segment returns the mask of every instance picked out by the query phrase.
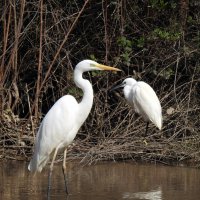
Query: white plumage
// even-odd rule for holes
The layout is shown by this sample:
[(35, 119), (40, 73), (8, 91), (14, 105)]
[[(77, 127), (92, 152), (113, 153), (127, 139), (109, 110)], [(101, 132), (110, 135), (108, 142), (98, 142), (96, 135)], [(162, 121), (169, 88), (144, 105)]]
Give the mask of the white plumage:
[(99, 64), (97, 62), (90, 60), (84, 60), (76, 65), (74, 72), (74, 80), (77, 86), (83, 90), (83, 96), (82, 100), (79, 104), (74, 97), (70, 95), (66, 95), (59, 99), (48, 112), (44, 118), (39, 128), (35, 142), (34, 154), (29, 164), (28, 169), (33, 172), (41, 172), (43, 168), (49, 160), (53, 153), (53, 158), (51, 163), (49, 176), (48, 195), (49, 196), (51, 177), (53, 166), (54, 161), (56, 157), (57, 152), (62, 149), (64, 150), (63, 171), (65, 181), (66, 191), (67, 192), (66, 178), (65, 174), (66, 170), (65, 161), (66, 149), (68, 145), (72, 143), (79, 129), (84, 122), (88, 116), (91, 110), (93, 102), (93, 91), (91, 83), (87, 80), (82, 78), (83, 72), (97, 70), (107, 70), (120, 71), (119, 69)]
[(127, 78), (120, 84), (112, 89), (116, 89), (120, 87), (124, 87), (123, 88), (124, 95), (129, 104), (134, 107), (135, 111), (141, 115), (144, 119), (146, 122), (150, 121), (161, 130), (162, 126), (162, 110), (159, 99), (158, 98), (155, 92), (150, 85), (142, 81), (138, 81), (138, 83), (135, 79), (131, 78)]
[[(57, 147), (59, 144), (59, 149), (66, 147), (71, 144), (76, 135), (77, 132), (81, 125), (81, 124), (76, 123), (77, 117), (81, 117), (81, 115), (78, 115), (78, 104), (76, 100), (73, 96), (69, 95), (65, 95), (58, 100), (49, 111), (44, 118), (39, 128), (36, 139), (35, 146), (34, 154), (32, 159), (28, 167), (29, 170), (33, 172), (41, 172), (43, 168), (49, 160), (51, 154)], [(88, 113), (85, 113), (85, 117), (86, 119)]]

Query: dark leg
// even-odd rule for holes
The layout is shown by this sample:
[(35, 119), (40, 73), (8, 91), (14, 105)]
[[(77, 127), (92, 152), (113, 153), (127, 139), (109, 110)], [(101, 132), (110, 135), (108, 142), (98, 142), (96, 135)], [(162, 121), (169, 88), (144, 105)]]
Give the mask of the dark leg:
[(147, 122), (146, 126), (145, 137), (147, 136), (148, 126), (149, 126), (149, 122)]
[(63, 169), (63, 173), (65, 185), (66, 194), (68, 195), (67, 181), (66, 168), (66, 159), (67, 149), (65, 149), (64, 154), (63, 164), (63, 168), (61, 169)]
[(53, 168), (54, 163), (57, 153), (57, 152), (59, 148), (59, 145), (55, 150), (53, 158), (50, 166), (48, 178), (48, 188), (47, 195), (47, 199), (50, 200), (50, 195), (51, 183), (51, 179)]

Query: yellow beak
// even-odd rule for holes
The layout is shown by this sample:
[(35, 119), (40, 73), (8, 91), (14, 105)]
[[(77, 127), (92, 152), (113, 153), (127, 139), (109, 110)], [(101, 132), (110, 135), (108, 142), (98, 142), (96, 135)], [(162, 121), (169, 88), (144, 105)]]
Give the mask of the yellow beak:
[(103, 70), (117, 71), (123, 71), (117, 68), (104, 65), (100, 64), (98, 64), (95, 66)]

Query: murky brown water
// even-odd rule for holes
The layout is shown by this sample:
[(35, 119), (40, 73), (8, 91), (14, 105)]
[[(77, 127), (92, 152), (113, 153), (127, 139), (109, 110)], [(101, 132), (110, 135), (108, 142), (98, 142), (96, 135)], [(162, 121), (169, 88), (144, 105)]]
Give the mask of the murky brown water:
[[(80, 164), (68, 164), (68, 182), (70, 194), (67, 199), (65, 195), (63, 176), (62, 175), (61, 163), (55, 165), (52, 180), (51, 200), (65, 199), (70, 200), (109, 200), (132, 199), (136, 200), (140, 199), (157, 200), (196, 200), (200, 199), (200, 170), (198, 169), (178, 167), (172, 167), (153, 165), (146, 165), (127, 163), (108, 163), (89, 166), (80, 166)], [(24, 200), (33, 200), (46, 199), (48, 167), (42, 173), (35, 176), (28, 172), (27, 167), (28, 163), (18, 162), (0, 162), (0, 199), (5, 200), (17, 199)]]

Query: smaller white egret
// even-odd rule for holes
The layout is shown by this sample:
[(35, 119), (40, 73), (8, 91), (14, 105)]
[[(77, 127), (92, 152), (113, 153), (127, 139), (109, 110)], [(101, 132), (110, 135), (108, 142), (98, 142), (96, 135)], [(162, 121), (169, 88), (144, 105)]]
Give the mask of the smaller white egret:
[(87, 80), (82, 78), (82, 74), (87, 71), (99, 70), (122, 71), (116, 68), (103, 65), (91, 60), (83, 60), (76, 65), (74, 72), (74, 80), (76, 85), (83, 90), (83, 96), (82, 100), (79, 104), (74, 97), (70, 95), (66, 95), (60, 98), (52, 107), (48, 112), (41, 123), (38, 131), (35, 143), (34, 153), (32, 158), (29, 164), (28, 169), (32, 172), (41, 172), (44, 167), (47, 163), (53, 154), (53, 158), (50, 166), (48, 184), (48, 190), (47, 194), (49, 200), (50, 196), (51, 177), (54, 163), (58, 150), (64, 150), (63, 168), (63, 172), (66, 190), (67, 195), (68, 194), (66, 178), (66, 166), (65, 162), (67, 150), (67, 146), (72, 143), (78, 131), (88, 116), (91, 110), (93, 102), (93, 91), (91, 83)]
[(138, 83), (135, 79), (131, 78), (126, 78), (121, 84), (114, 87), (110, 90), (112, 91), (118, 88), (123, 87), (124, 96), (130, 105), (135, 108), (136, 113), (141, 114), (144, 119), (147, 122), (145, 134), (146, 136), (148, 127), (150, 121), (157, 127), (161, 130), (162, 126), (162, 110), (159, 99), (158, 98), (155, 92), (150, 85), (142, 81), (138, 81)]

